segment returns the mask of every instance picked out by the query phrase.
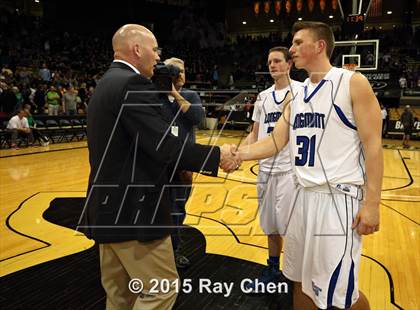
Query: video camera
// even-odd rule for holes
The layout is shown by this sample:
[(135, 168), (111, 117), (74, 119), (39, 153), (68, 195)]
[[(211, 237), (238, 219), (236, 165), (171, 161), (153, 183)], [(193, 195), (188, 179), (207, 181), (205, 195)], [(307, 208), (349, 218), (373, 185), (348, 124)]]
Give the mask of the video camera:
[(179, 76), (180, 72), (180, 69), (176, 66), (169, 64), (167, 65), (162, 62), (160, 62), (155, 65), (154, 72), (154, 74), (152, 78), (152, 80), (156, 87), (159, 91), (171, 91), (172, 87), (173, 79)]

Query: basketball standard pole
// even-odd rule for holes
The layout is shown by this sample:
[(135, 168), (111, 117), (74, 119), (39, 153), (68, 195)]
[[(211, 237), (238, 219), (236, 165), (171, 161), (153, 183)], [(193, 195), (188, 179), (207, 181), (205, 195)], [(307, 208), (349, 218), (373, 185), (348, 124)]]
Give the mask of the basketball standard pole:
[[(357, 5), (357, 1), (359, 0), (353, 0), (352, 3), (352, 14), (361, 14), (363, 4), (363, 0), (360, 0), (359, 7)], [(364, 21), (366, 22), (368, 12), (370, 8), (372, 0), (369, 0), (369, 1), (366, 12), (362, 15), (364, 15)], [(356, 48), (355, 46), (351, 48), (351, 54), (355, 54), (356, 52)], [(358, 34), (356, 34), (354, 38), (356, 41), (358, 38)], [(341, 9), (341, 4), (339, 0), (340, 7)]]
[[(361, 11), (363, 0), (360, 0), (359, 9), (357, 7), (357, 0), (353, 0), (352, 4), (352, 13), (353, 15), (360, 14), (361, 12)], [(352, 54), (356, 52), (356, 49), (354, 48), (352, 48)], [(358, 34), (356, 34), (354, 38), (355, 39), (357, 40), (358, 38)]]

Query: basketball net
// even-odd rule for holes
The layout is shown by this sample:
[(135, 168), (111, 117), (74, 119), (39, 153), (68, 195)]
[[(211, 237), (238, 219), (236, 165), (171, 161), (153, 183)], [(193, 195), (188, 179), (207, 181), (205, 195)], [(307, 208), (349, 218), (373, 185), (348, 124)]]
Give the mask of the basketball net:
[(348, 64), (343, 64), (342, 66), (343, 68), (351, 71), (355, 71), (358, 67), (358, 64), (354, 63), (350, 63)]

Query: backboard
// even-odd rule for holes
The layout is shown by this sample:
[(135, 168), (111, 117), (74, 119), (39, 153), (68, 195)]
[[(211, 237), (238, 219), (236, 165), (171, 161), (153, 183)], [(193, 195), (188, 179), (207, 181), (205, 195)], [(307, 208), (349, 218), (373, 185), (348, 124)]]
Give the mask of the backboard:
[(379, 44), (379, 39), (373, 40), (360, 40), (340, 41), (336, 41), (334, 51), (332, 56), (331, 61), (334, 66), (341, 67), (352, 68), (358, 71), (376, 71), (378, 68)]

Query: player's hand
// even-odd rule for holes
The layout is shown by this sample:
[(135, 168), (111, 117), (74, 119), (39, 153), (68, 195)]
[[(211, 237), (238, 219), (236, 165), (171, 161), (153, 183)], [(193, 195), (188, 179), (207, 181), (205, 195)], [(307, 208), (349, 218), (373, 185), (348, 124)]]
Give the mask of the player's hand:
[(240, 167), (242, 161), (239, 157), (239, 155), (236, 150), (237, 150), (237, 146), (235, 145), (231, 145), (225, 144), (220, 148), (221, 150), (221, 154), (220, 167), (226, 172), (232, 172), (236, 170)]
[(378, 204), (374, 203), (369, 203), (365, 201), (363, 205), (357, 214), (352, 226), (352, 229), (356, 229), (357, 233), (360, 235), (368, 235), (373, 233), (379, 231), (379, 223), (380, 221), (379, 208)]

